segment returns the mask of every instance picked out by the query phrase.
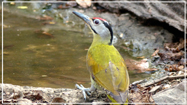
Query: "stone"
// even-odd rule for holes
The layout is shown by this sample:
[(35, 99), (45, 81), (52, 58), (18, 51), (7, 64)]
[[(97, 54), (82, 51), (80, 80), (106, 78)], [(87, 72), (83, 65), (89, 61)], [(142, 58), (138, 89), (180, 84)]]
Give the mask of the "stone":
[(159, 92), (152, 96), (152, 97), (154, 100), (156, 104), (167, 104), (171, 103), (176, 104), (185, 104), (186, 102), (186, 98), (187, 90), (185, 88), (187, 85), (187, 83), (185, 79), (184, 81), (177, 85), (172, 87)]
[(157, 90), (161, 89), (161, 85), (157, 86), (156, 86), (152, 88), (149, 92), (155, 94)]
[[(166, 23), (169, 25), (174, 27), (179, 30), (183, 32), (186, 30), (184, 30), (185, 24), (184, 25), (185, 18), (184, 20), (184, 15), (186, 15), (186, 13), (184, 11), (185, 0), (181, 0), (180, 2), (170, 3), (165, 3), (160, 0), (156, 0), (153, 2), (150, 1), (146, 2), (142, 1), (141, 3), (138, 3), (132, 0), (129, 0), (125, 2), (120, 2), (117, 0), (112, 0), (116, 2), (114, 2), (112, 3), (108, 1), (98, 3), (98, 5), (102, 7), (111, 12), (118, 13), (127, 13), (127, 11), (128, 11), (133, 14), (144, 19), (153, 19), (157, 21)], [(154, 2), (157, 1), (157, 3)], [(95, 0), (98, 1), (100, 0)]]

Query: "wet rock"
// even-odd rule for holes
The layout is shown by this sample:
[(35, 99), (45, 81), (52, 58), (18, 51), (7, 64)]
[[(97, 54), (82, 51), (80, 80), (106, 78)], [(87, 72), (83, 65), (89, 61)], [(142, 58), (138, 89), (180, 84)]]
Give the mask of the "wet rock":
[(156, 94), (152, 96), (155, 102), (155, 103), (159, 104), (160, 103), (171, 103), (180, 104), (184, 104), (186, 99), (185, 96), (185, 95), (187, 92), (185, 89), (185, 88), (187, 85), (187, 83), (185, 79), (184, 81), (179, 84), (178, 85), (164, 90), (159, 92)]

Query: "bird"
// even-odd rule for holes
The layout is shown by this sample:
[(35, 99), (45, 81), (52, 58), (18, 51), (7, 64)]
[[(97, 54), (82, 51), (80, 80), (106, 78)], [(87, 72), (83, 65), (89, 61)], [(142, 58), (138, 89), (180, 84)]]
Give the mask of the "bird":
[(88, 50), (86, 58), (86, 63), (88, 71), (89, 70), (91, 82), (91, 87), (86, 89), (83, 85), (79, 84), (81, 85), (76, 84), (75, 86), (79, 89), (81, 89), (83, 92), (84, 99), (86, 99), (86, 93), (91, 94), (89, 93), (95, 91), (98, 89), (106, 90), (108, 94), (107, 95), (108, 98), (114, 103), (119, 103), (123, 104), (128, 102), (128, 97), (129, 81), (129, 76), (127, 68), (123, 58), (118, 51), (113, 45), (112, 40), (113, 42), (113, 32), (111, 24), (105, 19), (99, 17), (95, 17), (91, 18), (88, 16), (84, 14), (74, 11), (73, 10), (73, 14), (74, 14), (84, 21), (89, 28), (93, 34), (93, 40), (91, 45)]

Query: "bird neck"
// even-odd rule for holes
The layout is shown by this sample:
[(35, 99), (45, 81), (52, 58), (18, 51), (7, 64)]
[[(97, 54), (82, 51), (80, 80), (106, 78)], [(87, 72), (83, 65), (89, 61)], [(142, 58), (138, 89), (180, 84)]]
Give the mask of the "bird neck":
[(101, 44), (108, 45), (112, 45), (112, 43), (110, 41), (110, 37), (104, 37), (104, 38), (99, 35), (95, 34), (92, 36), (94, 36), (92, 44), (92, 46)]

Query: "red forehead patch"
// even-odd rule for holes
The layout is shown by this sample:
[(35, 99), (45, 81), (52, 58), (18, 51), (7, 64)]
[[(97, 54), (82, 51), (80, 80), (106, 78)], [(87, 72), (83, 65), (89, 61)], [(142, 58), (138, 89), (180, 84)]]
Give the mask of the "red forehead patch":
[(97, 17), (93, 17), (93, 19), (98, 19), (104, 21), (105, 21), (107, 20)]

